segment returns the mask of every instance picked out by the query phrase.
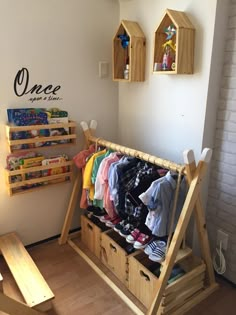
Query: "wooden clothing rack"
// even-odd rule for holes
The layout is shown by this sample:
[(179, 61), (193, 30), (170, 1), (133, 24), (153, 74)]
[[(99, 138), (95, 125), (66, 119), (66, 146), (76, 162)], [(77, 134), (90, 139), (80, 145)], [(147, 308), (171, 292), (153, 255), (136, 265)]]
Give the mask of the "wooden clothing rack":
[(186, 175), (189, 187), (185, 201), (176, 227), (167, 252), (165, 260), (162, 264), (162, 268), (152, 301), (145, 312), (143, 311), (124, 294), (120, 288), (111, 281), (104, 272), (96, 266), (93, 262), (80, 248), (69, 235), (69, 231), (81, 183), (81, 174), (79, 173), (75, 181), (73, 189), (64, 222), (61, 235), (59, 239), (59, 244), (63, 244), (67, 243), (90, 264), (90, 265), (130, 307), (136, 314), (142, 314), (151, 315), (162, 314), (160, 305), (169, 278), (174, 265), (178, 259), (181, 247), (192, 213), (194, 213), (200, 246), (202, 259), (206, 267), (206, 276), (203, 288), (195, 294), (182, 305), (178, 311), (164, 313), (167, 314), (183, 314), (208, 296), (217, 289), (218, 285), (215, 280), (210, 251), (205, 219), (203, 206), (201, 200), (200, 192), (202, 187), (202, 181), (206, 173), (212, 154), (212, 149), (204, 149), (197, 165), (192, 150), (184, 151), (183, 156), (184, 160), (184, 164), (180, 165), (143, 152), (139, 151), (98, 138), (94, 136), (97, 124), (96, 121), (91, 121), (90, 126), (85, 122), (81, 122), (85, 137), (87, 147), (92, 143), (106, 147), (129, 156), (136, 157), (167, 169), (177, 172), (181, 172)]

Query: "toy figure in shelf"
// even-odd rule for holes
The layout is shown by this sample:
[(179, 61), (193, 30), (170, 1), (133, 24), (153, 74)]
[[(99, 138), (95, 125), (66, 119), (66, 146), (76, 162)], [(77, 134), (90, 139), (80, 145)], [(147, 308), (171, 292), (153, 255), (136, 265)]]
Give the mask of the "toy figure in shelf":
[(165, 34), (167, 34), (166, 40), (168, 40), (172, 39), (172, 37), (176, 34), (176, 30), (173, 24), (164, 29)]
[(166, 40), (167, 40), (162, 46), (164, 50), (163, 58), (162, 63), (162, 70), (166, 71), (171, 70), (175, 70), (175, 60), (176, 48), (176, 44), (174, 44), (172, 39), (175, 34), (176, 34), (176, 30), (173, 24), (164, 29), (165, 34), (167, 35)]
[(175, 44), (174, 46), (172, 40), (170, 40), (168, 41), (161, 46), (164, 48), (164, 53), (162, 63), (162, 70), (166, 71), (167, 70), (174, 70), (175, 64), (175, 50), (176, 52)]
[(128, 80), (129, 78), (129, 62), (128, 47), (130, 39), (128, 35), (127, 35), (125, 31), (124, 34), (118, 35), (118, 37), (121, 41), (121, 46), (122, 44), (123, 49), (125, 49), (125, 55), (124, 66), (125, 64), (124, 69), (124, 79)]
[(117, 37), (121, 40), (121, 44), (124, 49), (126, 49), (128, 47), (130, 38), (129, 37), (126, 33), (125, 31), (124, 34), (117, 35), (119, 36)]

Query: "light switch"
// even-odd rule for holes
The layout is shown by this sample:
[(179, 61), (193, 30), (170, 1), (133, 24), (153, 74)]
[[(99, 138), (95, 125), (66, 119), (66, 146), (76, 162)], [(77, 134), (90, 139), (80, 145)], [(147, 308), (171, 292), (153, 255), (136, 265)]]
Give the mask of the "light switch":
[(102, 78), (107, 78), (109, 74), (109, 63), (106, 61), (100, 61), (99, 64), (99, 77)]

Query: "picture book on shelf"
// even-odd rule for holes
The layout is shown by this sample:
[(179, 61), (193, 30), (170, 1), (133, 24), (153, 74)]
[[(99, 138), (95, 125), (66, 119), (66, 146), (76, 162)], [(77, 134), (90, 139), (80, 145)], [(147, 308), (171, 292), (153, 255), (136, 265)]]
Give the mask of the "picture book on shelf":
[[(28, 149), (45, 146), (49, 146), (59, 144), (68, 143), (71, 141), (67, 139), (52, 140), (52, 138), (48, 140), (45, 138), (50, 137), (55, 137), (60, 136), (67, 135), (71, 132), (68, 127), (59, 127), (52, 128), (51, 125), (56, 124), (66, 124), (69, 122), (68, 115), (67, 111), (56, 108), (52, 108), (48, 109), (44, 108), (19, 108), (15, 109), (7, 109), (8, 122), (10, 126), (25, 126), (44, 125), (44, 128), (40, 129), (33, 129), (31, 128), (24, 131), (20, 130), (21, 131), (15, 131), (11, 133), (11, 140), (16, 140), (31, 139), (35, 138), (39, 139), (39, 141), (31, 143), (13, 145), (13, 149), (17, 150), (22, 149)], [(46, 125), (50, 125), (50, 128), (46, 128)], [(40, 138), (44, 138), (41, 142)]]

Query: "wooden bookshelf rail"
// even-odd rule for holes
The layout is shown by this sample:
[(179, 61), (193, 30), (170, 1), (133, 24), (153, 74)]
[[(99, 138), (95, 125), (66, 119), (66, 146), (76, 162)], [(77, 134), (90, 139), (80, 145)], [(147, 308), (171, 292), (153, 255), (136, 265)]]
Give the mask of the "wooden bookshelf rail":
[[(20, 126), (14, 126), (6, 125), (6, 129), (7, 139), (10, 151), (11, 152), (18, 152), (27, 150), (31, 150), (54, 147), (55, 146), (64, 146), (70, 144), (75, 144), (76, 138), (77, 137), (75, 132), (76, 124), (74, 121), (71, 121), (67, 123), (59, 123), (42, 125)], [(68, 134), (57, 135), (44, 137), (35, 137), (23, 139), (12, 139), (14, 133), (24, 132), (28, 132), (36, 130), (46, 130), (64, 129), (68, 129)], [(31, 145), (31, 147), (21, 148), (17, 148), (17, 146), (21, 146), (24, 145)], [(52, 145), (41, 145), (37, 146), (37, 143), (44, 143), (44, 142)], [(60, 141), (61, 143), (56, 143)]]
[[(45, 186), (52, 184), (71, 180), (73, 174), (72, 169), (73, 161), (66, 161), (68, 162), (57, 163), (43, 166), (39, 166), (22, 169), (11, 171), (6, 169), (5, 172), (8, 192), (10, 196), (16, 194), (29, 191), (31, 189), (25, 187), (36, 184), (41, 184)], [(37, 178), (29, 179), (26, 178), (27, 173), (32, 173), (46, 171), (48, 170), (53, 171), (51, 170), (55, 170), (55, 174), (52, 174), (48, 176), (41, 176)], [(19, 176), (21, 179), (15, 182), (12, 182), (12, 177)], [(60, 169), (64, 168), (67, 170), (64, 172), (59, 171), (56, 175), (58, 169), (62, 170)], [(32, 188), (31, 190), (36, 189)]]

